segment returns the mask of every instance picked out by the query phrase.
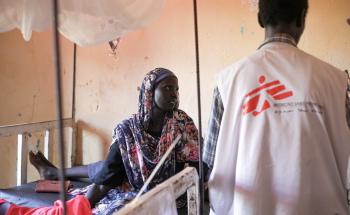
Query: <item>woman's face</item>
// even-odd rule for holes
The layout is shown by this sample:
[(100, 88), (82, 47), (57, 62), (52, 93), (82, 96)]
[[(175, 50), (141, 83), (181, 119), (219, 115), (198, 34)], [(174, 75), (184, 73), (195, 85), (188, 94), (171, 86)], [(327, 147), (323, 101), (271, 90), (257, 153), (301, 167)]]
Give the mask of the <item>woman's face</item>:
[(179, 103), (179, 95), (178, 91), (179, 89), (178, 85), (178, 81), (176, 77), (168, 77), (160, 82), (157, 86), (154, 93), (154, 101), (157, 106), (163, 111), (169, 111), (173, 110), (178, 107)]

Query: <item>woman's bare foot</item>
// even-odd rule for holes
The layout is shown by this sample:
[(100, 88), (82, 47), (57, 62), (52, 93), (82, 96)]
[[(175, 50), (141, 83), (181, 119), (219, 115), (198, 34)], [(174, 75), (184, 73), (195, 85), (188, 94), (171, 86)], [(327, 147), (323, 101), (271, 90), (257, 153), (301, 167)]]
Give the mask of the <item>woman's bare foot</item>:
[(42, 160), (49, 166), (50, 166), (54, 168), (58, 168), (55, 166), (48, 160), (47, 159), (44, 154), (40, 151), (38, 151), (36, 155), (40, 156), (41, 160)]
[(36, 154), (35, 154), (31, 151), (29, 154), (29, 159), (31, 163), (38, 171), (41, 179), (55, 180), (58, 179), (58, 171), (56, 167), (51, 163), (47, 160), (41, 152), (39, 152)]

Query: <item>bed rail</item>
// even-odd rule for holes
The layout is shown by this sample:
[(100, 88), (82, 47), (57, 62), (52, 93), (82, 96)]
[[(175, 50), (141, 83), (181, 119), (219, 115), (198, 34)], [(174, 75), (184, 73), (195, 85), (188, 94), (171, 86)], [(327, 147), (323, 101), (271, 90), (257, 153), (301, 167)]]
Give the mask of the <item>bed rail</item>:
[(144, 212), (154, 211), (154, 205), (158, 203), (159, 198), (156, 198), (163, 195), (167, 192), (173, 192), (175, 199), (179, 197), (187, 191), (188, 215), (199, 215), (199, 178), (196, 169), (192, 167), (187, 167), (182, 171), (169, 179), (158, 185), (154, 188), (137, 199), (128, 204), (123, 208), (119, 211), (114, 214), (117, 215), (128, 215), (145, 214)]
[[(53, 152), (52, 147), (54, 140), (54, 135), (55, 129), (58, 129), (58, 121), (54, 120), (55, 121), (50, 121), (40, 122), (34, 123), (20, 124), (5, 126), (0, 126), (0, 138), (5, 137), (17, 135), (17, 146), (18, 150), (17, 155), (17, 169), (16, 171), (17, 185), (23, 184), (27, 182), (27, 170), (28, 142), (28, 138), (31, 133), (38, 132), (45, 132), (44, 151), (44, 155), (48, 160), (52, 161), (52, 154)], [(62, 123), (64, 128), (68, 127), (72, 128), (71, 133), (72, 141), (71, 139), (72, 152), (74, 152), (75, 143), (76, 138), (76, 128), (73, 118), (64, 119)], [(74, 162), (74, 153), (72, 153), (71, 158)]]

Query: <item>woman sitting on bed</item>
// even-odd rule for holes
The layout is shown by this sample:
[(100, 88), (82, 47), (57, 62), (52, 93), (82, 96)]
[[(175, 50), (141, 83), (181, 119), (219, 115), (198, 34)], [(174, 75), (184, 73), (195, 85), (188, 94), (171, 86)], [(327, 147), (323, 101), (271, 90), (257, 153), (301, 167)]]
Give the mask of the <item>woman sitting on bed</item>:
[[(142, 83), (139, 98), (138, 113), (133, 115), (116, 126), (113, 133), (113, 142), (111, 146), (106, 160), (79, 167), (66, 168), (66, 178), (89, 178), (93, 184), (84, 189), (78, 189), (73, 192), (75, 194), (84, 194), (90, 204), (94, 214), (111, 214), (123, 206), (129, 201), (133, 199), (159, 161), (173, 141), (180, 133), (182, 137), (173, 152), (165, 162), (152, 181), (149, 187), (150, 188), (165, 180), (184, 168), (185, 163), (189, 163), (190, 166), (198, 166), (198, 132), (193, 121), (186, 113), (181, 110), (177, 109), (179, 104), (178, 85), (178, 78), (170, 71), (163, 68), (157, 68), (147, 74)], [(35, 155), (31, 151), (30, 156), (30, 161), (37, 169), (42, 179), (58, 179), (58, 169), (49, 162), (40, 152)]]

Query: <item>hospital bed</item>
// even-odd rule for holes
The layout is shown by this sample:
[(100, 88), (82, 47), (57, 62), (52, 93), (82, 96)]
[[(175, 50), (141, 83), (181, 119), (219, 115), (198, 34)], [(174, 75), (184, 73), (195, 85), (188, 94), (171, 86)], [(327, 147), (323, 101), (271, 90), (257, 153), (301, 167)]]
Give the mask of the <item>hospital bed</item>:
[[(0, 197), (18, 205), (30, 207), (52, 206), (54, 202), (60, 198), (58, 193), (36, 193), (35, 188), (37, 181), (27, 183), (27, 174), (28, 138), (33, 132), (45, 132), (44, 150), (44, 154), (50, 161), (52, 158), (52, 149), (53, 133), (57, 125), (56, 121), (43, 122), (0, 127), (0, 138), (14, 135), (18, 135), (17, 142), (17, 186), (0, 190)], [(188, 207), (177, 211), (178, 214), (190, 214), (192, 215), (199, 214), (199, 194), (198, 185), (199, 181), (196, 168), (188, 167), (182, 171), (143, 195), (136, 201), (116, 213), (118, 214), (137, 214), (145, 210), (151, 210), (155, 208), (151, 205), (157, 204), (156, 201), (165, 196), (172, 198), (175, 205), (175, 199), (181, 196), (182, 194), (187, 193), (187, 199)], [(64, 129), (69, 128), (70, 132), (71, 142), (69, 150), (72, 164), (74, 164), (76, 126), (73, 119), (64, 119), (63, 124)], [(73, 187), (77, 188), (86, 186), (90, 183), (82, 181), (72, 181)], [(67, 201), (74, 196), (67, 194)], [(169, 207), (173, 206), (170, 203)]]
[[(0, 199), (5, 199), (10, 202), (14, 203), (18, 205), (29, 207), (35, 207), (52, 206), (54, 202), (60, 198), (59, 193), (39, 193), (35, 192), (35, 189), (37, 181), (29, 183), (28, 183), (13, 187), (4, 189), (0, 189)], [(80, 188), (88, 185), (90, 183), (79, 181), (72, 181), (73, 187), (76, 188)], [(72, 195), (66, 194), (67, 200), (68, 200), (74, 197)]]

